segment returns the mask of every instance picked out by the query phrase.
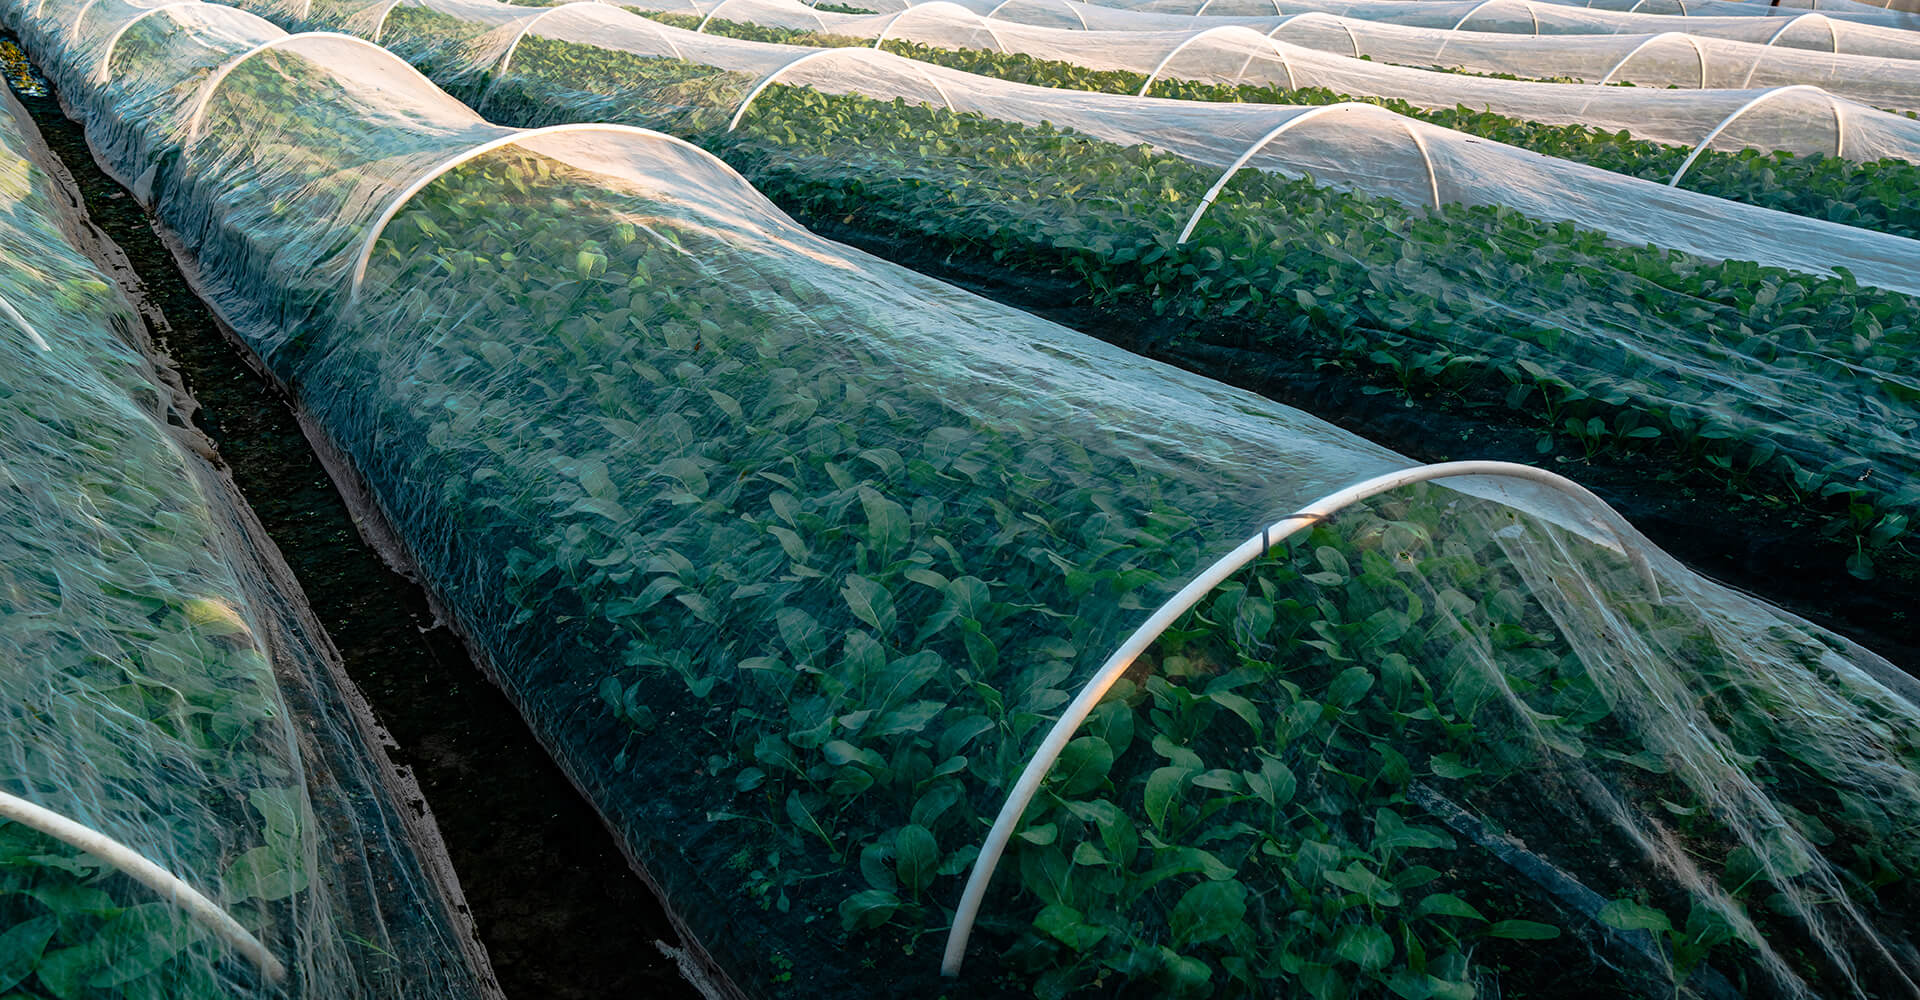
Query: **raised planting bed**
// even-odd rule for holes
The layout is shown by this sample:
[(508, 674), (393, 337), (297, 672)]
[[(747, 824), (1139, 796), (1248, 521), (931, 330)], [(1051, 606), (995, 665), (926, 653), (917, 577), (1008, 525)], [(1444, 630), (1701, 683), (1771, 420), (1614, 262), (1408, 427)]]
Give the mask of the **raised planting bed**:
[(194, 405), (155, 356), (133, 306), (70, 233), (84, 233), (26, 115), (10, 95), (0, 102), (0, 406), (7, 430), (0, 448), (7, 525), (0, 542), (0, 830), (0, 993), (47, 998), (409, 997), (488, 998), (498, 996), (415, 788), (391, 770), (377, 731), (293, 580), (201, 436), (187, 427)]
[[(759, 80), (744, 74), (529, 35), (519, 40), (506, 75), (477, 74), (447, 58), (477, 30), (418, 7), (392, 10), (382, 36), (496, 120), (531, 126), (608, 117), (681, 135), (717, 151), (788, 210), (900, 244), (952, 252), (973, 272), (1008, 285), (1062, 280), (1089, 330), (1103, 309), (1161, 316), (1160, 350), (1191, 344), (1231, 348), (1236, 378), (1258, 380), (1261, 353), (1283, 369), (1305, 354), (1411, 396), (1437, 393), (1539, 421), (1541, 454), (1563, 449), (1577, 458), (1657, 454), (1662, 475), (1698, 471), (1743, 493), (1820, 513), (1828, 535), (1849, 543), (1848, 569), (1869, 578), (1877, 561), (1910, 573), (1909, 522), (1920, 497), (1920, 456), (1912, 447), (1920, 385), (1899, 371), (1920, 317), (1913, 297), (1828, 278), (1612, 243), (1603, 235), (1483, 206), (1425, 210), (1257, 170), (1238, 173), (1183, 244), (1177, 238), (1220, 171), (1142, 147), (1129, 149), (1071, 132), (776, 84), (756, 96), (734, 132), (726, 127)], [(1191, 352), (1182, 361), (1208, 374), (1226, 374)]]
[[(195, 144), (170, 147), (180, 108), (124, 118), (106, 86), (80, 98), (101, 136), (145, 129), (155, 144), (95, 143), (129, 177), (154, 169), (154, 206), (194, 254), (200, 284), (358, 473), (418, 571), (527, 717), (744, 993), (1350, 994), (1361, 989), (1456, 997), (1474, 988), (1555, 997), (1585, 984), (1638, 995), (1898, 989), (1911, 921), (1915, 860), (1890, 833), (1916, 815), (1913, 685), (1873, 654), (1690, 574), (1589, 501), (1490, 480), (1401, 491), (1323, 522), (1216, 591), (1157, 643), (1074, 737), (1012, 841), (960, 980), (942, 986), (934, 961), (984, 828), (1053, 718), (1154, 607), (1259, 528), (1404, 460), (1301, 413), (1148, 361), (808, 234), (708, 154), (662, 136), (606, 126), (523, 134), (484, 124), (368, 46), (310, 36), (285, 40), (230, 67), (205, 103)], [(211, 39), (179, 21), (126, 79), (159, 79), (174, 64), (184, 94)]]

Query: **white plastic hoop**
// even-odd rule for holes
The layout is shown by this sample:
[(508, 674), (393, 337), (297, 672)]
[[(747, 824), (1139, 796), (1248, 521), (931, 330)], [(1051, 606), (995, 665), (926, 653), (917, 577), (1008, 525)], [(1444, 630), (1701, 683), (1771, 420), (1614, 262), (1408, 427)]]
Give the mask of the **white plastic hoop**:
[(989, 20), (966, 8), (943, 0), (934, 0), (934, 2), (917, 5), (896, 13), (883, 25), (871, 48), (878, 50), (888, 40), (899, 20), (935, 7), (951, 7), (969, 17), (976, 19), (978, 27), (986, 32), (993, 41), (996, 53), (1008, 52)]
[(1374, 105), (1357, 102), (1343, 102), (1315, 107), (1287, 121), (1265, 134), (1238, 157), (1205, 194), (1193, 212), (1178, 238), (1178, 245), (1187, 242), (1204, 214), (1232, 178), (1262, 149), (1295, 127), (1316, 118), (1337, 112), (1386, 115), (1405, 129), (1422, 158), (1428, 178), (1433, 208), (1438, 209), (1441, 205), (1436, 169), (1424, 139), (1411, 122)]
[(1707, 84), (1707, 58), (1704, 50), (1697, 39), (1691, 35), (1683, 32), (1661, 32), (1646, 39), (1636, 46), (1603, 75), (1597, 85), (1604, 86), (1610, 84), (1614, 75), (1627, 65), (1632, 59), (1649, 46), (1668, 38), (1679, 38), (1686, 41), (1695, 51), (1700, 69), (1699, 89), (1705, 89)]
[(35, 345), (44, 352), (52, 350), (50, 345), (30, 322), (8, 301), (0, 295), (0, 316), (10, 321), (25, 331)]
[[(1832, 19), (1815, 11), (1790, 17), (1774, 32), (1762, 46), (1762, 50), (1769, 50), (1791, 29), (1808, 17), (1817, 18), (1828, 30), (1831, 46), (1831, 54), (1839, 55), (1839, 41), (1836, 27)], [(1768, 53), (1763, 51), (1755, 55), (1754, 60), (1742, 82), (1740, 90), (1749, 87), (1761, 61)]]
[(199, 138), (205, 112), (220, 84), (245, 62), (262, 53), (300, 40), (321, 38), (344, 42), (369, 49), (434, 91), (439, 93), (439, 88), (412, 66), (386, 49), (364, 38), (333, 31), (311, 31), (286, 35), (257, 44), (219, 67), (201, 87), (189, 116), (185, 140), (181, 143), (183, 152), (190, 151)]
[[(1060, 0), (1062, 6), (1075, 15), (1083, 31), (1091, 30), (1084, 17), (1080, 14), (1076, 5), (1069, 0)], [(984, 19), (992, 19), (1006, 6), (1017, 0), (1001, 0), (991, 10), (984, 15)]]
[(401, 4), (404, 0), (386, 0), (385, 7), (381, 9), (379, 18), (376, 20), (370, 37), (376, 44), (381, 42), (386, 21), (394, 9)]
[[(850, 54), (871, 51), (869, 49), (820, 49), (805, 54), (775, 69), (755, 85), (745, 97), (730, 120), (726, 131), (734, 131), (742, 121), (752, 102), (764, 91), (778, 81), (778, 77), (798, 65), (815, 59), (845, 54), (853, 58), (861, 58)], [(949, 112), (955, 112), (956, 108), (947, 92), (922, 65), (912, 60), (902, 60), (914, 66), (921, 79), (934, 89)]]
[[(1497, 3), (1509, 3), (1513, 0), (1482, 0), (1464, 14), (1448, 32), (1450, 36), (1461, 31), (1466, 23), (1484, 8)], [(1529, 14), (1534, 28), (1533, 35), (1538, 36), (1540, 32), (1540, 26), (1538, 14), (1532, 3), (1522, 0), (1522, 4)]]
[(1784, 93), (1799, 91), (1818, 93), (1828, 98), (1835, 125), (1834, 157), (1839, 158), (1844, 154), (1844, 121), (1842, 104), (1826, 91), (1814, 85), (1798, 84), (1770, 89), (1754, 97), (1717, 124), (1696, 146), (1684, 160), (1667, 186), (1677, 187), (1681, 179), (1707, 148), (1710, 143), (1742, 116), (1758, 105)]
[(189, 884), (117, 840), (55, 812), (8, 793), (0, 791), (0, 817), (23, 824), (108, 863), (182, 909), (227, 942), (235, 950), (258, 967), (265, 978), (274, 983), (285, 979), (286, 968), (258, 939), (230, 915)]
[(109, 38), (105, 44), (100, 61), (92, 80), (95, 85), (103, 85), (111, 81), (110, 67), (113, 54), (123, 36), (133, 27), (150, 16), (169, 10), (186, 6), (204, 6), (203, 0), (173, 0), (175, 1), (144, 9), (135, 16), (122, 24)]
[(1321, 18), (1331, 20), (1345, 32), (1349, 39), (1352, 57), (1357, 59), (1361, 57), (1361, 50), (1357, 38), (1349, 24), (1343, 19), (1322, 11), (1307, 11), (1286, 16), (1271, 29), (1265, 33), (1267, 37), (1272, 38), (1291, 23), (1297, 20)]
[[(1287, 86), (1289, 90), (1297, 89), (1295, 78), (1290, 65), (1279, 43), (1269, 37), (1239, 26), (1221, 26), (1203, 30), (1185, 38), (1160, 60), (1149, 74), (1138, 92), (1138, 96), (1146, 96), (1165, 68), (1180, 52), (1209, 35), (1228, 33), (1255, 37), (1270, 46), (1287, 74)], [(1238, 75), (1243, 76), (1257, 53), (1249, 55)]]
[[(496, 69), (496, 75), (507, 74), (518, 47), (538, 23), (545, 18), (560, 11), (584, 6), (602, 8), (610, 5), (603, 0), (571, 0), (573, 1), (544, 9), (522, 21), (521, 28), (507, 48)], [(676, 59), (685, 60), (684, 55), (665, 30), (660, 30), (656, 33)], [(661, 27), (658, 22), (641, 18), (651, 25)]]
[[(1631, 528), (1602, 499), (1570, 479), (1537, 467), (1498, 461), (1462, 461), (1421, 466), (1374, 477), (1323, 498), (1261, 530), (1212, 565), (1161, 606), (1118, 647), (1058, 719), (1028, 763), (1002, 807), (977, 856), (950, 929), (942, 964), (943, 975), (957, 975), (964, 960), (966, 947), (992, 875), (1019, 822), (1060, 753), (1126, 670), (1169, 628), (1226, 579), (1297, 532), (1326, 519), (1346, 507), (1376, 495), (1416, 483), (1463, 476), (1492, 476), (1518, 479), (1550, 487), (1593, 509), (1599, 518), (1595, 523), (1612, 533), (1630, 559), (1639, 554), (1626, 544)], [(1642, 572), (1651, 580), (1651, 571), (1641, 562)]]
[(550, 135), (583, 132), (591, 132), (660, 141), (690, 151), (751, 191), (752, 185), (729, 165), (711, 153), (682, 139), (656, 131), (621, 124), (576, 123), (515, 131), (469, 148), (443, 160), (423, 172), (391, 198), (369, 228), (356, 255), (346, 306), (349, 310), (356, 304), (373, 251), (386, 228), (411, 198), (447, 173), (472, 160), (493, 151)]
[[(709, 23), (717, 17), (726, 6), (733, 2), (733, 0), (722, 0), (706, 13), (694, 30), (697, 33), (704, 33)], [(815, 30), (823, 33), (828, 30), (826, 24), (817, 11), (813, 10), (812, 6), (802, 4), (807, 7), (809, 15), (815, 20)]]

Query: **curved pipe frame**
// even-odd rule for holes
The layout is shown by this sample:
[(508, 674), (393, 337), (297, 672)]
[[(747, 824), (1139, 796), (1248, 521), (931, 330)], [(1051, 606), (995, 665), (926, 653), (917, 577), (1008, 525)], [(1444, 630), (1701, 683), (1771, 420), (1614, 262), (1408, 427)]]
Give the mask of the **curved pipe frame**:
[(1705, 135), (1685, 159), (1668, 183), (1668, 187), (1677, 187), (1680, 181), (1698, 158), (1706, 151), (1710, 143), (1747, 112), (1781, 94), (1798, 91), (1816, 93), (1828, 98), (1835, 128), (1834, 157), (1843, 157), (1845, 120), (1843, 105), (1824, 89), (1813, 85), (1801, 84), (1772, 88), (1756, 96), (1730, 114)]
[[(1164, 56), (1148, 75), (1137, 96), (1147, 96), (1152, 85), (1160, 78), (1160, 74), (1179, 53), (1207, 36), (1222, 33), (1253, 34), (1251, 30), (1235, 26), (1222, 26), (1203, 30), (1184, 39)], [(1259, 36), (1271, 46), (1287, 75), (1287, 87), (1290, 91), (1298, 86), (1290, 65), (1279, 43), (1269, 37)], [(1257, 53), (1248, 55), (1235, 79), (1236, 85), (1249, 67)]]
[[(704, 15), (694, 30), (697, 33), (704, 33), (709, 23), (717, 17), (721, 12), (733, 0), (722, 0)], [(825, 34), (828, 30), (825, 22), (818, 13), (813, 10), (811, 5), (802, 5), (808, 7), (808, 11), (815, 21), (815, 30)]]
[(387, 0), (374, 24), (370, 37), (376, 44), (381, 43), (387, 20), (393, 11), (405, 1), (403, 0)]
[(661, 141), (690, 151), (724, 171), (731, 178), (751, 190), (751, 184), (735, 170), (712, 154), (684, 140), (652, 130), (617, 124), (576, 123), (521, 130), (479, 144), (446, 159), (424, 171), (392, 197), (369, 228), (356, 254), (346, 306), (350, 310), (357, 302), (373, 252), (384, 230), (412, 198), (447, 173), (472, 160), (493, 151), (550, 135), (576, 133), (597, 133)]
[[(1511, 2), (1509, 0), (1482, 0), (1465, 13), (1448, 32), (1449, 36), (1462, 31), (1465, 24), (1483, 9), (1494, 4)], [(1522, 4), (1529, 14), (1534, 29), (1533, 34), (1538, 37), (1540, 31), (1540, 24), (1538, 14), (1532, 3), (1522, 0)]]
[[(863, 49), (820, 49), (803, 55), (777, 68), (757, 83), (745, 97), (729, 122), (727, 131), (734, 131), (742, 121), (752, 102), (788, 70), (813, 59), (839, 55), (846, 52), (871, 51)], [(956, 112), (956, 108), (946, 90), (921, 65), (910, 60), (905, 60), (913, 65), (923, 79), (940, 97), (948, 112)]]
[[(898, 21), (917, 12), (922, 8), (915, 6), (894, 14), (882, 28), (871, 47), (877, 50), (882, 48), (884, 42), (888, 40)], [(978, 19), (978, 27), (986, 32), (993, 41), (997, 53), (1008, 53), (1007, 49), (992, 26), (989, 22), (991, 15), (983, 17), (961, 8), (961, 10)]]
[[(1077, 7), (1068, 0), (1062, 0), (1062, 6), (1075, 15), (1083, 31), (1091, 30), (1084, 17), (1079, 12)], [(989, 20), (995, 17), (1002, 9), (1016, 0), (1002, 0), (983, 16)]]
[(10, 793), (0, 792), (0, 818), (21, 823), (106, 862), (147, 887), (166, 901), (180, 907), (259, 968), (269, 982), (280, 982), (286, 977), (286, 968), (255, 936), (222, 909), (190, 885), (126, 845), (98, 831)]
[(145, 9), (124, 23), (110, 36), (103, 49), (100, 61), (92, 77), (92, 82), (96, 85), (104, 85), (111, 81), (111, 60), (120, 41), (130, 29), (152, 15), (177, 8), (191, 6), (204, 6), (202, 0), (172, 0), (174, 1)]
[[(521, 22), (521, 28), (506, 50), (495, 70), (496, 75), (503, 75), (508, 72), (518, 47), (539, 22), (550, 15), (566, 9), (581, 7), (592, 7), (601, 8), (613, 6), (601, 0), (571, 0), (573, 1), (544, 9)], [(657, 33), (676, 59), (684, 60), (685, 56), (664, 30)], [(648, 19), (649, 24), (658, 24)]]
[(1327, 114), (1360, 112), (1371, 115), (1386, 114), (1405, 129), (1422, 158), (1427, 173), (1433, 208), (1438, 209), (1441, 205), (1436, 169), (1425, 141), (1411, 122), (1383, 110), (1376, 106), (1357, 102), (1344, 102), (1313, 108), (1283, 123), (1260, 138), (1238, 157), (1206, 193), (1193, 212), (1178, 238), (1178, 245), (1187, 242), (1204, 214), (1232, 178), (1262, 149), (1298, 125)]
[(1699, 89), (1705, 89), (1707, 85), (1707, 56), (1697, 38), (1683, 32), (1662, 32), (1644, 40), (1623, 57), (1598, 81), (1597, 85), (1604, 86), (1611, 84), (1614, 76), (1642, 51), (1664, 39), (1671, 38), (1679, 38), (1686, 41), (1695, 51), (1700, 69)]
[[(1481, 0), (1463, 16), (1447, 32), (1441, 43), (1435, 50), (1432, 59), (1439, 60), (1448, 44), (1462, 31), (1466, 22), (1483, 9), (1493, 4), (1507, 2), (1507, 0)], [(1523, 1), (1523, 5), (1529, 14), (1533, 27), (1533, 36), (1538, 37), (1540, 33), (1539, 17), (1532, 3)]]
[(25, 331), (35, 346), (44, 352), (52, 351), (50, 345), (30, 322), (4, 297), (0, 297), (0, 318), (4, 318)]
[(1560, 491), (1596, 513), (1596, 524), (1609, 532), (1651, 585), (1655, 581), (1642, 555), (1628, 543), (1631, 529), (1603, 500), (1570, 479), (1541, 468), (1499, 461), (1463, 461), (1420, 466), (1378, 476), (1336, 492), (1268, 526), (1225, 555), (1166, 602), (1115, 651), (1063, 713), (1032, 757), (1005, 801), (977, 856), (951, 927), (942, 963), (943, 975), (957, 975), (964, 960), (967, 943), (995, 868), (1014, 832), (1058, 756), (1115, 683), (1160, 636), (1227, 578), (1304, 529), (1327, 519), (1342, 509), (1377, 495), (1412, 484), (1462, 476), (1495, 476), (1531, 482)]
[(202, 86), (188, 118), (186, 137), (182, 144), (182, 156), (190, 151), (199, 139), (205, 112), (221, 83), (245, 62), (265, 52), (302, 39), (323, 38), (342, 41), (366, 48), (413, 74), (419, 81), (437, 92), (439, 88), (410, 65), (377, 44), (360, 37), (332, 31), (313, 31), (291, 34), (260, 43), (221, 65)]
[(1361, 57), (1361, 48), (1351, 27), (1345, 20), (1321, 11), (1308, 11), (1285, 16), (1282, 20), (1266, 33), (1267, 37), (1271, 38), (1295, 20), (1322, 18), (1334, 21), (1348, 36), (1351, 50), (1350, 55), (1357, 59)]
[[(1793, 16), (1785, 21), (1768, 39), (1763, 45), (1763, 49), (1771, 49), (1787, 32), (1807, 18), (1817, 18), (1828, 30), (1832, 54), (1839, 54), (1839, 43), (1837, 29), (1832, 19), (1816, 12)], [(1751, 85), (1752, 80), (1758, 69), (1763, 53), (1757, 55), (1744, 78), (1740, 89), (1745, 89)]]

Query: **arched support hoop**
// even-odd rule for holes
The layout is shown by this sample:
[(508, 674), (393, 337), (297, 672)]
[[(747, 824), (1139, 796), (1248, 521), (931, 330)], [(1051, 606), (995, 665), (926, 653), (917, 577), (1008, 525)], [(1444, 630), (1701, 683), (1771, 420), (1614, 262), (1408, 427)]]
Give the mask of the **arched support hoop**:
[(964, 7), (942, 0), (935, 0), (931, 3), (921, 4), (896, 13), (887, 21), (875, 39), (872, 48), (878, 50), (889, 40), (898, 22), (906, 17), (922, 13), (935, 8), (950, 8), (967, 18), (972, 18), (980, 30), (984, 30), (993, 41), (995, 52), (1004, 53), (1008, 51), (989, 21), (991, 15), (983, 17)]
[[(573, 0), (573, 1), (544, 9), (523, 21), (519, 30), (507, 48), (495, 71), (496, 77), (504, 76), (508, 71), (519, 46), (542, 19), (565, 10), (582, 7), (604, 8), (610, 5), (603, 0)], [(658, 37), (664, 42), (675, 59), (685, 60), (685, 56), (665, 30), (657, 32)], [(640, 18), (648, 24), (658, 26), (658, 22)]]
[(1376, 106), (1357, 102), (1342, 103), (1315, 107), (1283, 123), (1264, 135), (1239, 156), (1205, 194), (1185, 225), (1177, 241), (1183, 245), (1190, 238), (1205, 212), (1224, 189), (1226, 185), (1257, 153), (1292, 129), (1316, 118), (1335, 113), (1358, 113), (1376, 116), (1385, 114), (1405, 129), (1422, 159), (1428, 179), (1432, 207), (1436, 209), (1442, 205), (1434, 163), (1425, 141), (1411, 122)]
[(1822, 88), (1813, 85), (1799, 84), (1770, 89), (1756, 96), (1729, 115), (1711, 130), (1696, 146), (1686, 158), (1668, 183), (1668, 187), (1676, 187), (1687, 172), (1713, 141), (1737, 120), (1757, 106), (1783, 94), (1798, 91), (1816, 93), (1828, 98), (1834, 121), (1835, 132), (1834, 157), (1843, 157), (1845, 129), (1843, 106)]
[(1332, 21), (1345, 32), (1349, 39), (1351, 57), (1358, 59), (1362, 53), (1357, 38), (1350, 25), (1343, 19), (1322, 11), (1309, 11), (1286, 16), (1270, 30), (1265, 33), (1268, 38), (1272, 38), (1294, 21), (1299, 20), (1324, 19)]
[(1604, 74), (1597, 84), (1603, 86), (1611, 84), (1615, 74), (1619, 72), (1642, 51), (1664, 39), (1678, 38), (1683, 40), (1694, 49), (1700, 70), (1698, 87), (1705, 90), (1707, 83), (1707, 58), (1704, 50), (1697, 39), (1690, 35), (1682, 32), (1663, 32), (1647, 38), (1637, 45)]
[[(822, 49), (810, 52), (791, 61), (774, 70), (756, 84), (743, 100), (730, 120), (727, 129), (730, 133), (739, 126), (753, 101), (789, 70), (812, 60), (830, 57), (845, 57), (849, 53), (871, 51), (863, 49)], [(902, 60), (914, 67), (923, 79), (940, 97), (947, 111), (954, 112), (956, 108), (946, 90), (919, 64), (910, 60)]]
[(1003, 805), (975, 861), (951, 927), (942, 963), (943, 975), (957, 975), (963, 963), (967, 944), (994, 870), (1021, 819), (1058, 756), (1122, 675), (1163, 633), (1230, 576), (1297, 533), (1362, 500), (1412, 484), (1462, 476), (1496, 476), (1531, 482), (1562, 492), (1599, 515), (1596, 523), (1614, 535), (1625, 554), (1636, 562), (1645, 579), (1653, 583), (1651, 569), (1627, 540), (1631, 528), (1605, 502), (1572, 480), (1541, 468), (1499, 461), (1464, 461), (1421, 466), (1375, 477), (1328, 496), (1267, 527), (1225, 555), (1165, 603), (1116, 650), (1063, 713), (1029, 761)]
[(234, 71), (251, 59), (265, 52), (304, 40), (317, 38), (334, 40), (365, 48), (410, 74), (431, 91), (439, 92), (439, 88), (410, 65), (377, 44), (359, 37), (331, 31), (314, 31), (287, 35), (258, 44), (220, 66), (201, 87), (188, 119), (185, 139), (182, 144), (183, 154), (190, 151), (200, 136), (206, 110), (219, 87)]
[[(1839, 54), (1839, 43), (1837, 29), (1832, 19), (1822, 14), (1816, 12), (1798, 15), (1788, 18), (1768, 39), (1761, 48), (1770, 50), (1788, 31), (1808, 18), (1815, 18), (1827, 28), (1830, 40), (1830, 50), (1832, 54)], [(1756, 55), (1741, 85), (1741, 90), (1749, 87), (1758, 69), (1760, 60), (1767, 53), (1763, 52)]]
[(203, 0), (173, 0), (175, 1), (145, 9), (124, 23), (110, 36), (103, 49), (100, 61), (94, 72), (92, 82), (96, 85), (104, 85), (111, 81), (110, 69), (112, 57), (120, 41), (129, 30), (150, 16), (166, 11), (182, 7), (192, 7), (204, 6)]
[[(1211, 35), (1226, 34), (1257, 39), (1271, 48), (1286, 73), (1288, 90), (1296, 89), (1296, 81), (1290, 65), (1280, 44), (1268, 37), (1238, 26), (1223, 26), (1203, 30), (1184, 39), (1161, 59), (1149, 74), (1138, 92), (1138, 96), (1146, 96), (1161, 74), (1178, 54), (1199, 41)], [(1243, 64), (1234, 82), (1238, 83), (1258, 54), (1253, 52)]]
[(97, 858), (144, 885), (167, 901), (180, 907), (260, 969), (266, 979), (275, 983), (285, 979), (286, 967), (245, 927), (189, 884), (117, 840), (55, 812), (8, 793), (0, 792), (0, 818), (23, 824)]
[(616, 124), (575, 123), (518, 131), (477, 145), (452, 156), (424, 171), (392, 197), (368, 229), (355, 258), (346, 306), (350, 310), (357, 302), (373, 252), (385, 229), (412, 198), (441, 177), (464, 164), (493, 151), (552, 135), (576, 133), (594, 133), (662, 142), (689, 152), (719, 169), (749, 192), (754, 190), (749, 182), (730, 166), (712, 154), (682, 139), (652, 130)]

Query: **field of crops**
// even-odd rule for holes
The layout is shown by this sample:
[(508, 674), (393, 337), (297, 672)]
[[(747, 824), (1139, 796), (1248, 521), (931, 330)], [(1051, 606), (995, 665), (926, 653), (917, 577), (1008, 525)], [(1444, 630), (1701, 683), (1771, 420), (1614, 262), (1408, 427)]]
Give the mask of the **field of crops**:
[[(0, 535), (0, 995), (30, 997), (591, 997), (630, 992), (629, 965), (705, 997), (1920, 997), (1920, 28), (1920, 15), (1832, 0), (1815, 13), (1735, 0), (1618, 9), (1444, 0), (819, 4), (779, 0), (527, 6), (493, 0), (0, 0), (23, 59), (7, 76), (40, 110), (0, 107), (0, 315), (9, 529)], [(464, 806), (493, 777), (438, 742), (387, 736), (472, 701), (399, 698), (376, 650), (330, 641), (315, 612), (367, 546), (400, 570), (518, 718), (442, 722), (559, 766), (492, 792), (557, 816), (643, 878), (661, 910), (658, 954), (610, 948), (580, 961), (574, 929), (642, 920), (605, 893), (496, 892), (510, 820)], [(193, 396), (225, 377), (168, 337), (168, 320), (198, 310), (225, 335), (262, 407), (289, 407), (305, 438), (276, 442), (286, 461), (324, 464), (358, 530), (321, 541), (247, 509), (274, 480), (234, 482)], [(113, 244), (151, 225), (166, 251), (130, 258)], [(325, 628), (356, 630), (373, 592)]]

